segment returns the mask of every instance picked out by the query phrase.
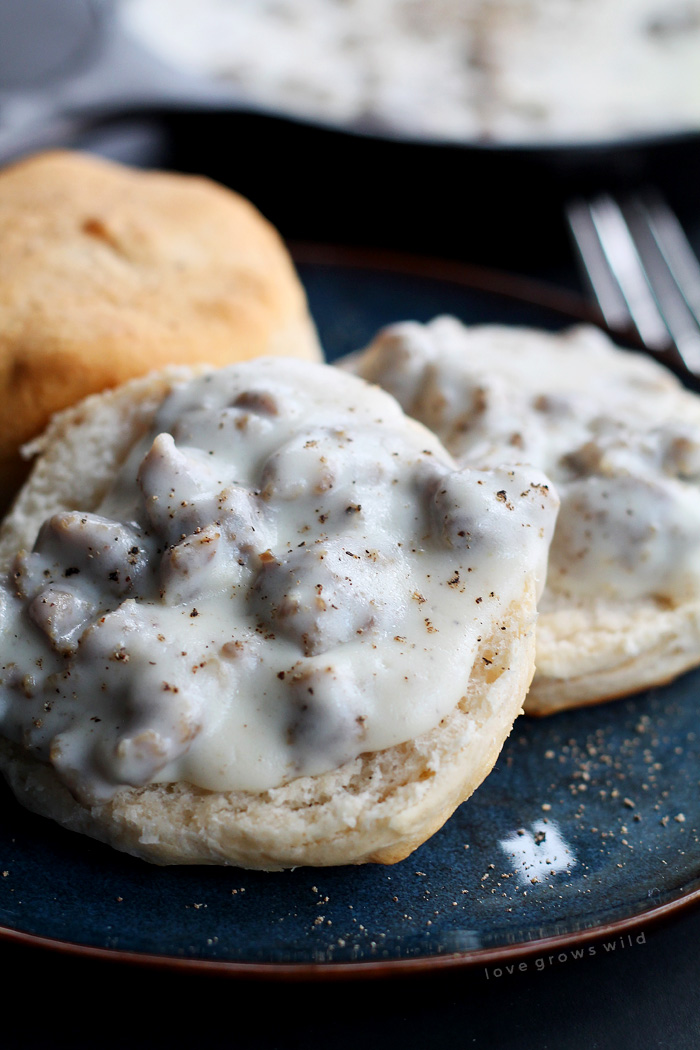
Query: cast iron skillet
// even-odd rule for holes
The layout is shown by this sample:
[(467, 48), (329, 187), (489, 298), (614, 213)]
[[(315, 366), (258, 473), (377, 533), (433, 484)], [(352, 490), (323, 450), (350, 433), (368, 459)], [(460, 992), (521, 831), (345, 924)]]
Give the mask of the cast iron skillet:
[[(412, 139), (363, 126), (346, 127), (285, 116), (256, 107), (227, 86), (184, 75), (169, 68), (128, 35), (121, 25), (114, 0), (4, 0), (0, 12), (0, 163), (51, 145), (81, 146), (101, 126), (149, 116), (167, 129), (169, 161), (180, 170), (204, 171), (248, 195), (288, 237), (409, 250), (523, 270), (560, 263), (569, 256), (569, 241), (562, 216), (564, 203), (574, 195), (652, 184), (662, 189), (684, 222), (691, 225), (697, 216), (695, 188), (700, 181), (700, 132), (649, 135), (621, 141), (516, 145), (482, 142), (460, 144)], [(186, 156), (178, 148), (185, 141)]]

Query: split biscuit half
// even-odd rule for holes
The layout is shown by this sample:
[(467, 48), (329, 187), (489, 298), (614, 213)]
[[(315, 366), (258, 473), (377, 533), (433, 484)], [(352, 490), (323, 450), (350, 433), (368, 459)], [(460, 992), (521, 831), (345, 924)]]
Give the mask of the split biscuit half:
[(331, 366), (264, 358), (218, 370), (169, 369), (90, 398), (57, 416), (33, 448), (39, 458), (0, 534), (0, 694), (2, 701), (0, 764), (18, 800), (38, 813), (156, 864), (227, 864), (261, 869), (399, 861), (431, 836), (488, 775), (521, 708), (534, 668), (534, 623), (558, 499), (541, 472), (531, 469), (461, 470), (432, 434), (405, 415), (391, 396)]
[(700, 399), (648, 356), (617, 348), (597, 328), (582, 326), (558, 333), (500, 326), (465, 326), (452, 317), (440, 317), (426, 325), (410, 322), (394, 325), (381, 332), (364, 352), (352, 356), (344, 366), (393, 393), (408, 413), (430, 427), (461, 464), (484, 467), (504, 463), (528, 463), (545, 471), (556, 487), (562, 502), (550, 553), (546, 586), (539, 607), (536, 672), (525, 706), (526, 713), (543, 714), (626, 695), (666, 682), (700, 662)]

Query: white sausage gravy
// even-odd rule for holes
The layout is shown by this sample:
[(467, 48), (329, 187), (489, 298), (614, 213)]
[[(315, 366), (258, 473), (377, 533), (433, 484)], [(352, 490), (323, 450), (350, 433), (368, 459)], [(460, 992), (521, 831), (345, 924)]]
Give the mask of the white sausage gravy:
[[(544, 572), (558, 500), (541, 471), (529, 468), (459, 469), (434, 436), (405, 416), (392, 397), (335, 368), (276, 358), (260, 360), (200, 376), (176, 388), (159, 407), (150, 433), (132, 449), (108, 493), (96, 508), (60, 510), (43, 523), (32, 550), (17, 553), (0, 588), (0, 727), (2, 734), (52, 766), (79, 801), (106, 799), (122, 786), (185, 781), (206, 789), (263, 791), (300, 775), (321, 773), (361, 754), (403, 742), (437, 725), (464, 695), (480, 642), (507, 624), (508, 610)], [(497, 646), (485, 658), (499, 667)]]
[(589, 326), (558, 333), (494, 326), (466, 327), (454, 318), (441, 317), (426, 325), (408, 322), (383, 330), (365, 352), (348, 361), (349, 368), (392, 393), (408, 413), (432, 429), (460, 463), (487, 467), (512, 455), (545, 471), (556, 486), (562, 504), (550, 553), (547, 587), (539, 610), (546, 611), (557, 594), (573, 600), (634, 602), (645, 596), (674, 606), (700, 594), (700, 398), (683, 389), (675, 377), (648, 357), (616, 349), (602, 333)]

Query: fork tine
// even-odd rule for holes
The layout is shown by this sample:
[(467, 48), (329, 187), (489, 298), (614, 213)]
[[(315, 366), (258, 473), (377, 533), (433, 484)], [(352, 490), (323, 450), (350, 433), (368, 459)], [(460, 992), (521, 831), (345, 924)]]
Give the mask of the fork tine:
[(655, 296), (641, 260), (638, 249), (621, 209), (610, 195), (602, 195), (590, 204), (591, 217), (600, 241), (602, 249), (617, 280), (634, 324), (644, 345), (650, 350), (658, 352), (668, 350), (671, 345), (671, 336), (659, 310)]
[(583, 271), (600, 310), (602, 317), (608, 328), (623, 330), (630, 325), (631, 319), (627, 305), (601, 245), (599, 237), (592, 219), (589, 205), (582, 199), (577, 199), (570, 202), (566, 209), (566, 217), (583, 267)]
[(621, 205), (610, 194), (604, 194), (589, 202), (575, 200), (567, 207), (566, 215), (579, 253), (602, 314), (609, 328), (623, 330), (633, 325), (644, 345), (676, 370), (681, 369), (695, 381), (700, 380), (700, 264), (676, 217), (657, 191), (647, 190), (644, 194), (630, 197)]
[(646, 191), (642, 198), (646, 210), (650, 228), (660, 250), (696, 321), (700, 324), (700, 262), (694, 252), (677, 217), (658, 192)]
[[(677, 252), (679, 242), (677, 233), (669, 223), (669, 210), (657, 212), (658, 201), (653, 204), (653, 211), (642, 198), (631, 200), (625, 208), (630, 231), (634, 240), (649, 283), (655, 295), (677, 351), (688, 370), (700, 374), (700, 328), (696, 317), (687, 300), (687, 294), (679, 283), (678, 272), (683, 272), (684, 278), (692, 277), (692, 264)], [(688, 285), (691, 296), (694, 289), (691, 281)], [(697, 266), (699, 283), (700, 279), (700, 267)], [(687, 244), (687, 249), (692, 258), (692, 251)]]

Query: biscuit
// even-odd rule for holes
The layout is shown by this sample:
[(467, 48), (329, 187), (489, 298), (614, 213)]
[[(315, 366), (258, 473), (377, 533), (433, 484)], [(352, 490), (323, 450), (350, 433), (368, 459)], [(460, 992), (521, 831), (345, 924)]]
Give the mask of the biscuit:
[(293, 355), (320, 361), (318, 340), (307, 310), (304, 292), (280, 236), (246, 199), (204, 178), (132, 169), (80, 153), (50, 152), (17, 162), (0, 173), (0, 397), (9, 408), (0, 419), (0, 505), (6, 505), (27, 471), (18, 449), (43, 430), (51, 415), (88, 395), (169, 364), (224, 364), (265, 354)]
[(56, 416), (36, 446), (39, 457), (0, 534), (0, 698), (0, 766), (20, 801), (57, 822), (157, 864), (192, 863), (227, 864), (270, 870), (295, 866), (398, 862), (433, 834), (490, 771), (521, 707), (534, 667), (534, 611), (558, 500), (538, 471), (461, 471), (433, 435), (403, 414), (392, 397), (330, 366), (265, 358), (212, 372), (172, 368), (93, 397)]
[(562, 502), (550, 554), (546, 587), (538, 609), (536, 673), (525, 706), (526, 713), (541, 714), (622, 696), (665, 682), (700, 662), (700, 399), (648, 356), (619, 349), (593, 327), (578, 327), (559, 334), (495, 326), (465, 327), (453, 318), (438, 318), (426, 326), (406, 322), (383, 331), (366, 351), (352, 358), (346, 366), (395, 395), (407, 412), (431, 428), (462, 464), (531, 463), (544, 471), (556, 486)]

